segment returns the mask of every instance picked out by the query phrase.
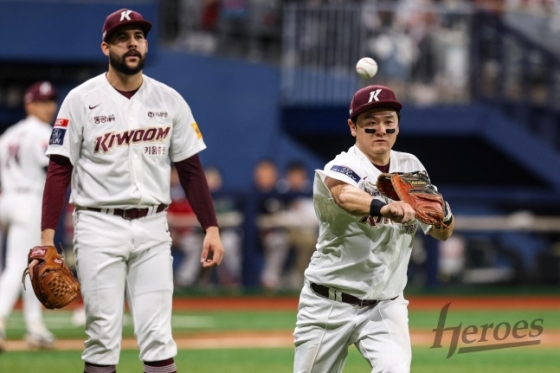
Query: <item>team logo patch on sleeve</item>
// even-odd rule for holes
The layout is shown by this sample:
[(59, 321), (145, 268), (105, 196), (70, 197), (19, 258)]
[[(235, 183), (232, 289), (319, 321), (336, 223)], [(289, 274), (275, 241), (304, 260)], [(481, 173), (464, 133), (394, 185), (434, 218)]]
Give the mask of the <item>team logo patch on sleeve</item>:
[(54, 127), (49, 141), (49, 145), (62, 145), (66, 131), (66, 129), (64, 128), (60, 128)]
[(57, 118), (54, 124), (55, 127), (64, 127), (64, 128), (68, 127), (69, 121), (69, 119), (63, 118)]
[(358, 174), (351, 169), (345, 166), (339, 166), (335, 165), (331, 167), (331, 171), (333, 171), (341, 173), (349, 177), (356, 182), (359, 182), (361, 178)]
[(196, 122), (193, 122), (191, 125), (196, 133), (199, 140), (202, 139), (202, 134)]

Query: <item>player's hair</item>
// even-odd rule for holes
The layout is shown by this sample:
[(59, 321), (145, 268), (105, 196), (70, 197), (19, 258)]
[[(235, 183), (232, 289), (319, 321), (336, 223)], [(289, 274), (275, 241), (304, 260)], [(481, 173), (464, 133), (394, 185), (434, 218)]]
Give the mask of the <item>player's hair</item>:
[(287, 171), (300, 170), (308, 171), (307, 170), (307, 168), (304, 163), (298, 160), (293, 160), (289, 162), (286, 168)]

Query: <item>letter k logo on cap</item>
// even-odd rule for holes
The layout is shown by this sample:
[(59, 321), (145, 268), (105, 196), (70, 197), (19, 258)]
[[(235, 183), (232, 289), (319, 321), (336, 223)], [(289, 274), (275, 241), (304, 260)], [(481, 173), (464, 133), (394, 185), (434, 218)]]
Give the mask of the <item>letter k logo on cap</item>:
[(131, 20), (130, 16), (131, 10), (125, 10), (121, 12), (121, 16), (120, 21), (126, 20), (130, 21)]

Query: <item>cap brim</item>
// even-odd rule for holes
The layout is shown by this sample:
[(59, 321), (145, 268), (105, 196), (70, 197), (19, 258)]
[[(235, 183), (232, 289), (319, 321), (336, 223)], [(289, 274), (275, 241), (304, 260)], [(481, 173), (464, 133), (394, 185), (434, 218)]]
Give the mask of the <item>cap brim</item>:
[(144, 20), (129, 20), (131, 21), (127, 21), (119, 23), (118, 26), (108, 31), (103, 40), (104, 41), (106, 42), (115, 32), (124, 27), (131, 26), (137, 26), (141, 28), (146, 36), (148, 35), (152, 28), (152, 24), (148, 21)]

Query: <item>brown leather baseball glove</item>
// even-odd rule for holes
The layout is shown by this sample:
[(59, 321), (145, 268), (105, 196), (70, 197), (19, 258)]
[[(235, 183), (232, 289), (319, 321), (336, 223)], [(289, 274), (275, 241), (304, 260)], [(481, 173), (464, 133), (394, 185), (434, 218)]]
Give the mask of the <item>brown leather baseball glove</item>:
[(446, 215), (446, 209), (447, 205), (444, 201), (443, 197), (431, 183), (428, 175), (424, 172), (414, 172), (412, 173), (383, 173), (378, 176), (377, 187), (379, 192), (393, 200), (406, 202), (415, 209), (417, 219), (422, 222), (432, 225), (440, 229), (448, 227), (444, 222)]
[[(54, 246), (36, 246), (31, 249), (28, 255), (28, 263), (31, 263), (35, 258), (40, 262), (33, 267), (32, 286), (37, 297), (44, 306), (49, 309), (63, 308), (75, 299), (78, 295), (80, 291), (80, 286), (78, 281), (74, 276), (66, 264), (64, 260), (58, 253)], [(29, 267), (23, 271), (22, 280), (25, 290), (25, 278), (29, 271)]]

